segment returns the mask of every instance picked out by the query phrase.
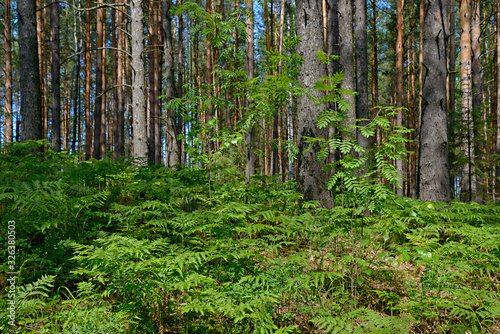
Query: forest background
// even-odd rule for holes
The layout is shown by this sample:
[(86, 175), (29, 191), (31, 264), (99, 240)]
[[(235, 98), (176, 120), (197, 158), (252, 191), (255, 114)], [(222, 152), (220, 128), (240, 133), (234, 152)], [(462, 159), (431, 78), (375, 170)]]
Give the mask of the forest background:
[(2, 328), (30, 332), (231, 332), (235, 333), (354, 332), (499, 331), (498, 273), (500, 254), (497, 199), (499, 194), (500, 17), (498, 1), (461, 0), (431, 1), (302, 0), (173, 2), (169, 0), (91, 1), (4, 0), (1, 10), (4, 38), (0, 41), (2, 142), (0, 201), (1, 222), (18, 221), (19, 255), (16, 328), (5, 321)]

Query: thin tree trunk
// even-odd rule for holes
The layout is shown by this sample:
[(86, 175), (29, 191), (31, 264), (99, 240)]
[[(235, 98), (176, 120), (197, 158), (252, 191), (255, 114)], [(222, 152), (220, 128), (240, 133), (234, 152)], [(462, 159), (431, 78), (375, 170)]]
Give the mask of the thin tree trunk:
[[(367, 45), (367, 0), (356, 0), (356, 10), (355, 14), (356, 22), (355, 26), (356, 68), (356, 90), (358, 94), (356, 97), (356, 119), (370, 119), (370, 114), (368, 102), (368, 68)], [(361, 134), (361, 131), (357, 131), (357, 141), (366, 153), (370, 147), (370, 140)], [(358, 125), (363, 126), (368, 125), (368, 120), (358, 122)]]
[(474, 199), (476, 192), (476, 185), (474, 173), (474, 157), (475, 157), (473, 141), (474, 141), (474, 127), (472, 113), (472, 96), (471, 73), (471, 61), (472, 57), (471, 53), (470, 16), (470, 8), (468, 0), (460, 0), (460, 22), (461, 30), (460, 47), (461, 69), (462, 111), (462, 119), (463, 129), (465, 130), (463, 143), (466, 161), (464, 168), (463, 184), (462, 185), (465, 200), (470, 201)]
[(12, 46), (11, 39), (12, 41), (11, 22), (11, 4), (10, 0), (5, 0), (4, 5), (4, 16), (5, 20), (4, 27), (4, 35), (5, 41), (4, 45), (5, 57), (5, 93), (4, 116), (4, 146), (13, 142), (13, 111), (12, 74), (13, 73), (12, 66)]
[(125, 102), (124, 97), (125, 69), (125, 35), (124, 12), (126, 9), (122, 0), (117, 1), (121, 5), (117, 13), (117, 46), (118, 50), (117, 55), (117, 82), (118, 86), (116, 90), (117, 97), (116, 98), (117, 108), (114, 115), (114, 137), (113, 135), (114, 143), (114, 156), (116, 159), (125, 155), (125, 148), (124, 144), (125, 138), (125, 111), (124, 106)]
[(131, 84), (132, 88), (132, 102), (133, 142), (132, 155), (136, 158), (147, 158), (148, 154), (147, 135), (146, 110), (146, 104), (144, 88), (145, 80), (144, 57), (143, 59), (144, 47), (144, 34), (142, 0), (131, 0), (130, 5), (131, 28), (132, 72)]
[[(97, 51), (96, 66), (95, 92), (94, 123), (94, 135), (93, 158), (98, 159), (104, 158), (101, 155), (101, 142), (102, 120), (102, 113), (103, 85), (102, 78), (103, 80), (102, 71), (103, 67), (102, 64), (104, 61), (103, 57), (104, 37), (103, 25), (104, 15), (104, 8), (99, 8), (97, 11), (96, 36), (96, 47)], [(97, 5), (103, 5), (102, 0), (97, 0)]]
[[(345, 77), (342, 83), (342, 88), (348, 90), (355, 91), (355, 83), (354, 50), (354, 44), (352, 28), (353, 24), (352, 0), (339, 0), (338, 4), (339, 14), (340, 56), (340, 65)], [(347, 112), (347, 119), (346, 121), (348, 125), (354, 125), (356, 117), (356, 96), (343, 94), (340, 96), (350, 105), (350, 109)]]
[[(372, 119), (375, 118), (378, 113), (377, 108), (379, 105), (379, 97), (378, 92), (379, 88), (378, 75), (378, 45), (377, 34), (377, 5), (376, 7), (377, 0), (372, 0), (372, 80), (371, 84), (372, 92)], [(380, 129), (378, 126), (375, 134), (374, 143), (380, 144)]]
[(19, 46), (20, 80), (21, 104), (21, 141), (42, 139), (41, 104), (39, 62), (37, 44), (37, 38), (36, 9), (35, 2), (30, 0), (18, 0)]
[[(404, 69), (404, 0), (397, 0), (396, 29), (397, 34), (396, 41), (396, 50), (395, 73), (395, 107), (398, 108), (396, 122), (396, 126), (403, 126), (404, 89), (404, 78), (403, 80)], [(403, 160), (399, 159), (396, 162), (396, 169), (399, 175), (398, 181), (401, 187), (397, 187), (397, 196), (404, 196), (404, 191), (405, 187), (403, 178), (404, 174), (404, 167)]]
[(61, 108), (60, 75), (60, 68), (59, 45), (59, 2), (52, 2), (50, 6), (51, 34), (51, 78), (52, 94), (51, 98), (52, 104), (52, 120), (51, 124), (52, 126), (51, 130), (52, 132), (51, 137), (52, 145), (52, 149), (56, 151), (61, 151)]
[(85, 111), (85, 160), (89, 160), (92, 156), (92, 132), (90, 112), (91, 105), (90, 101), (91, 71), (91, 56), (92, 38), (91, 13), (90, 9), (92, 5), (92, 0), (87, 0), (86, 23), (86, 39), (84, 59), (84, 65), (85, 69), (84, 73), (84, 77), (85, 85), (84, 83)]
[[(39, 74), (39, 78), (40, 86), (39, 88), (40, 94), (44, 94), (44, 72), (43, 68), (44, 62), (44, 38), (43, 29), (44, 25), (43, 21), (43, 17), (42, 0), (36, 0), (36, 20), (37, 42)], [(41, 96), (41, 107), (40, 114), (42, 125), (42, 139), (47, 137), (44, 126), (45, 122), (45, 112), (44, 100)]]
[[(500, 108), (500, 3), (497, 2), (495, 19), (496, 17), (496, 56), (495, 61), (496, 73), (495, 77), (496, 85), (496, 106), (497, 114), (496, 112), (497, 120), (497, 125), (500, 125), (500, 113), (497, 108)], [(495, 150), (496, 154), (500, 156), (500, 127), (497, 127), (496, 140), (496, 148)], [(496, 177), (500, 177), (500, 163), (496, 163)], [(497, 182), (496, 187), (497, 195), (500, 195), (500, 182)]]
[[(246, 0), (245, 4), (246, 10), (245, 16), (246, 28), (246, 60), (247, 80), (249, 81), (254, 78), (254, 25), (253, 0)], [(255, 133), (255, 120), (250, 120), (249, 128), (247, 134), (245, 135), (246, 145), (246, 178), (248, 179), (255, 174)], [(250, 113), (251, 100), (247, 100), (246, 105), (247, 113)]]
[(420, 199), (424, 201), (437, 201), (450, 202), (451, 198), (449, 173), (448, 156), (447, 120), (446, 105), (446, 33), (443, 29), (447, 23), (442, 21), (447, 17), (447, 7), (439, 5), (439, 1), (422, 0), (425, 6), (422, 10), (424, 14), (423, 31), (423, 42), (422, 46), (423, 58), (422, 66), (424, 70), (422, 74), (422, 123), (419, 167), (420, 165)]
[[(481, 138), (482, 124), (481, 118), (483, 102), (482, 100), (483, 92), (482, 80), (481, 49), (481, 45), (480, 8), (480, 4), (479, 0), (472, 0), (471, 23), (471, 40), (472, 62), (471, 66), (472, 76), (472, 100), (473, 126), (474, 146), (474, 151), (478, 156), (482, 150)], [(476, 194), (473, 199), (475, 201), (481, 203), (482, 201), (482, 191), (481, 176), (475, 176), (476, 186)]]
[[(164, 38), (165, 67), (166, 79), (165, 95), (167, 103), (174, 97), (173, 76), (173, 69), (174, 65), (173, 56), (172, 35), (171, 28), (171, 20), (170, 11), (172, 4), (171, 0), (161, 0), (162, 10), (162, 22)], [(178, 146), (176, 120), (175, 110), (171, 107), (167, 107), (167, 119), (166, 140), (168, 141), (169, 149), (166, 153), (168, 162), (168, 166), (172, 167), (176, 165), (180, 164), (180, 150)]]

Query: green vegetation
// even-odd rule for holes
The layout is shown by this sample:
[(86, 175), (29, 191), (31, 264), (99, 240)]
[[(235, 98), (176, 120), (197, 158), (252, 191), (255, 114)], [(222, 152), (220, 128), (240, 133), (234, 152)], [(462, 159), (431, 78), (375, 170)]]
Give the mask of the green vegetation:
[[(18, 268), (17, 312), (18, 332), (31, 333), (399, 333), (419, 332), (498, 333), (500, 318), (499, 269), (500, 265), (500, 207), (496, 205), (430, 203), (393, 196), (384, 185), (391, 173), (359, 175), (350, 172), (359, 168), (359, 160), (350, 155), (351, 148), (343, 150), (342, 162), (333, 167), (344, 170), (344, 177), (330, 182), (336, 197), (336, 206), (330, 210), (320, 208), (319, 202), (302, 202), (293, 182), (280, 183), (276, 177), (255, 176), (248, 183), (235, 166), (223, 156), (215, 157), (208, 168), (185, 168), (177, 171), (161, 166), (138, 166), (131, 161), (95, 160), (80, 163), (73, 157), (51, 151), (34, 155), (22, 154), (26, 149), (44, 143), (30, 142), (12, 146), (9, 154), (0, 155), (0, 214), (2, 221), (2, 246), (7, 244), (7, 220), (16, 221), (16, 261)], [(1, 311), (7, 310), (6, 281), (2, 277)], [(2, 313), (0, 326), (1, 332), (9, 332), (8, 318)], [(351, 138), (338, 139), (341, 150)], [(390, 165), (382, 163), (377, 170), (381, 172)], [(389, 126), (381, 117), (378, 126)], [(9, 271), (5, 264), (1, 272)]]

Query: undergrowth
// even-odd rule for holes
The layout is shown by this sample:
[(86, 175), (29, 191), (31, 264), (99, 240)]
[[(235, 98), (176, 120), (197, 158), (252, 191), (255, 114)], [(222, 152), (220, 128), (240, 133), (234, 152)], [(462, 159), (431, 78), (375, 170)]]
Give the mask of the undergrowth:
[(387, 193), (361, 205), (358, 192), (343, 190), (333, 210), (322, 209), (317, 202), (302, 202), (293, 182), (279, 183), (277, 177), (255, 176), (248, 182), (223, 156), (213, 162), (210, 169), (187, 168), (175, 171), (161, 166), (138, 167), (128, 160), (79, 162), (74, 157), (52, 152), (24, 156), (21, 144), (12, 148), (11, 153), (0, 156), (0, 214), (2, 221), (2, 245), (7, 245), (7, 221), (16, 220), (17, 265), (16, 328), (11, 327), (6, 316), (7, 300), (6, 264), (2, 268), (1, 332), (24, 333), (431, 333), (498, 333), (500, 329), (500, 293), (499, 289), (500, 243), (499, 206), (459, 203), (433, 203), (396, 197)]

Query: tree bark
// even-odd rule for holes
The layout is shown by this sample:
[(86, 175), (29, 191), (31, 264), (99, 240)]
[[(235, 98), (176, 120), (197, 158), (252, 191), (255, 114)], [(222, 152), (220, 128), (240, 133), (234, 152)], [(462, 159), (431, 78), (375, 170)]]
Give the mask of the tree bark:
[(92, 0), (87, 0), (86, 23), (86, 40), (84, 58), (84, 65), (85, 69), (84, 74), (84, 78), (85, 116), (85, 160), (89, 160), (92, 156), (92, 129), (90, 113), (91, 104), (90, 100), (91, 72), (91, 58), (92, 36), (91, 13), (90, 9), (92, 5)]
[[(355, 14), (356, 22), (355, 26), (356, 68), (356, 90), (358, 94), (356, 97), (356, 119), (370, 119), (370, 112), (368, 102), (368, 68), (367, 45), (367, 0), (356, 0), (356, 10)], [(357, 131), (357, 141), (366, 153), (370, 147), (370, 140), (361, 134), (361, 131)], [(369, 122), (367, 121), (360, 121), (357, 125), (364, 126)], [(359, 155), (363, 155), (361, 151)]]
[[(298, 171), (297, 183), (304, 200), (320, 200), (325, 207), (332, 207), (331, 193), (324, 188), (328, 179), (328, 173), (322, 170), (324, 163), (314, 160), (320, 148), (318, 144), (313, 145), (310, 150), (304, 153), (310, 144), (306, 144), (306, 137), (319, 138), (326, 138), (328, 134), (328, 129), (318, 129), (315, 119), (322, 110), (322, 106), (315, 106), (313, 102), (309, 100), (307, 96), (303, 95), (298, 100), (298, 140), (299, 144)], [(304, 88), (311, 89), (314, 84), (327, 74), (324, 67), (316, 56), (317, 51), (323, 49), (321, 0), (297, 0), (296, 32), (298, 36), (303, 36), (297, 47), (297, 53), (303, 57), (304, 64), (300, 72), (299, 81)], [(320, 97), (321, 93), (317, 91), (310, 91), (313, 96)]]
[(60, 74), (59, 38), (59, 2), (52, 2), (50, 6), (51, 32), (51, 76), (52, 96), (51, 95), (52, 102), (52, 122), (51, 135), (52, 149), (56, 151), (61, 151), (61, 103)]
[[(483, 103), (482, 67), (481, 62), (481, 49), (480, 4), (479, 0), (472, 0), (471, 21), (471, 40), (472, 62), (471, 66), (472, 76), (472, 103), (473, 127), (474, 145), (474, 151), (476, 155), (479, 155), (482, 150), (481, 138), (482, 126), (483, 123), (481, 119)], [(482, 202), (481, 177), (476, 175), (475, 174), (476, 188), (476, 194), (472, 200), (478, 202)], [(473, 157), (477, 160), (476, 156)]]
[(124, 12), (126, 9), (122, 0), (117, 1), (121, 5), (117, 13), (117, 46), (118, 50), (117, 55), (117, 82), (118, 86), (116, 89), (116, 109), (114, 115), (114, 137), (113, 135), (114, 143), (114, 156), (116, 159), (125, 155), (125, 148), (124, 144), (125, 138), (125, 115), (124, 102), (125, 104), (124, 96), (125, 70), (125, 33)]
[(421, 27), (423, 31), (423, 39), (422, 50), (423, 54), (422, 65), (423, 70), (422, 77), (422, 121), (420, 155), (420, 187), (420, 199), (424, 201), (437, 201), (450, 202), (451, 198), (448, 157), (447, 119), (446, 106), (446, 33), (443, 29), (447, 23), (442, 21), (446, 18), (446, 7), (440, 6), (440, 2), (431, 0), (423, 0), (424, 23)]
[(4, 15), (5, 20), (4, 29), (4, 35), (5, 41), (4, 45), (5, 57), (5, 93), (4, 116), (4, 146), (13, 142), (13, 115), (12, 110), (13, 104), (12, 81), (12, 46), (11, 39), (12, 41), (11, 22), (11, 4), (10, 0), (5, 0), (4, 5), (5, 10)]
[(19, 41), (20, 81), (21, 103), (21, 141), (42, 139), (41, 101), (40, 86), (40, 77), (38, 57), (36, 14), (35, 1), (31, 0), (18, 0)]
[(460, 39), (461, 79), (461, 83), (462, 99), (461, 103), (462, 109), (462, 120), (463, 128), (465, 132), (463, 136), (463, 144), (466, 161), (464, 168), (462, 183), (462, 192), (465, 200), (472, 201), (476, 193), (476, 185), (474, 171), (474, 159), (475, 155), (474, 150), (474, 127), (472, 113), (472, 87), (471, 76), (472, 72), (471, 65), (472, 53), (471, 55), (470, 14), (470, 5), (469, 0), (460, 0), (460, 23), (461, 35)]
[[(165, 93), (167, 103), (174, 97), (173, 76), (173, 66), (174, 68), (172, 39), (171, 26), (171, 18), (170, 11), (172, 4), (172, 0), (161, 0), (162, 10), (162, 22), (164, 38), (165, 68), (166, 77), (165, 84), (166, 84)], [(175, 110), (170, 107), (167, 110), (167, 119), (166, 140), (168, 141), (169, 151), (165, 153), (167, 157), (168, 166), (172, 167), (180, 163), (180, 150), (178, 146), (176, 120)]]
[[(352, 0), (339, 0), (338, 4), (339, 14), (340, 56), (340, 66), (345, 76), (341, 87), (355, 92), (355, 83), (354, 50), (353, 30), (352, 32), (353, 23)], [(354, 125), (356, 117), (356, 100), (355, 96), (342, 94), (341, 98), (345, 100), (351, 107), (347, 112), (347, 124)]]
[[(395, 107), (398, 108), (396, 122), (396, 126), (403, 126), (404, 89), (404, 77), (403, 79), (404, 70), (404, 0), (397, 0), (396, 20), (396, 46), (395, 77)], [(397, 188), (397, 196), (404, 196), (404, 167), (403, 160), (399, 159), (396, 162), (396, 169), (399, 175), (398, 181), (401, 186)]]
[[(378, 68), (379, 70), (378, 61), (378, 55), (377, 22), (377, 11), (376, 0), (372, 0), (372, 79), (371, 85), (372, 101), (372, 119), (375, 118), (378, 113), (377, 108), (379, 105), (379, 95)], [(378, 126), (375, 134), (374, 143), (380, 144), (380, 130)]]
[(142, 0), (131, 0), (130, 5), (131, 28), (132, 72), (131, 84), (132, 88), (132, 106), (133, 124), (132, 128), (133, 132), (133, 144), (132, 155), (136, 158), (147, 158), (148, 154), (147, 135), (146, 110), (146, 104), (144, 88), (145, 80), (145, 73), (143, 53), (144, 51), (144, 32)]
[[(93, 158), (98, 159), (104, 158), (101, 155), (101, 134), (103, 125), (102, 124), (102, 112), (103, 114), (102, 106), (103, 92), (102, 69), (102, 65), (105, 60), (103, 58), (104, 34), (103, 27), (103, 8), (98, 8), (97, 11), (96, 36), (96, 47), (97, 51), (95, 89), (94, 126), (94, 137)], [(97, 0), (97, 4), (98, 6), (103, 4), (102, 0)]]
[[(245, 4), (246, 10), (245, 16), (246, 28), (246, 60), (247, 80), (250, 81), (254, 78), (254, 25), (253, 0), (246, 0)], [(246, 163), (245, 174), (247, 179), (248, 179), (255, 174), (255, 134), (255, 126), (254, 121), (251, 121), (248, 131), (245, 136), (246, 144)], [(247, 99), (246, 104), (247, 112), (250, 112), (251, 101)]]

